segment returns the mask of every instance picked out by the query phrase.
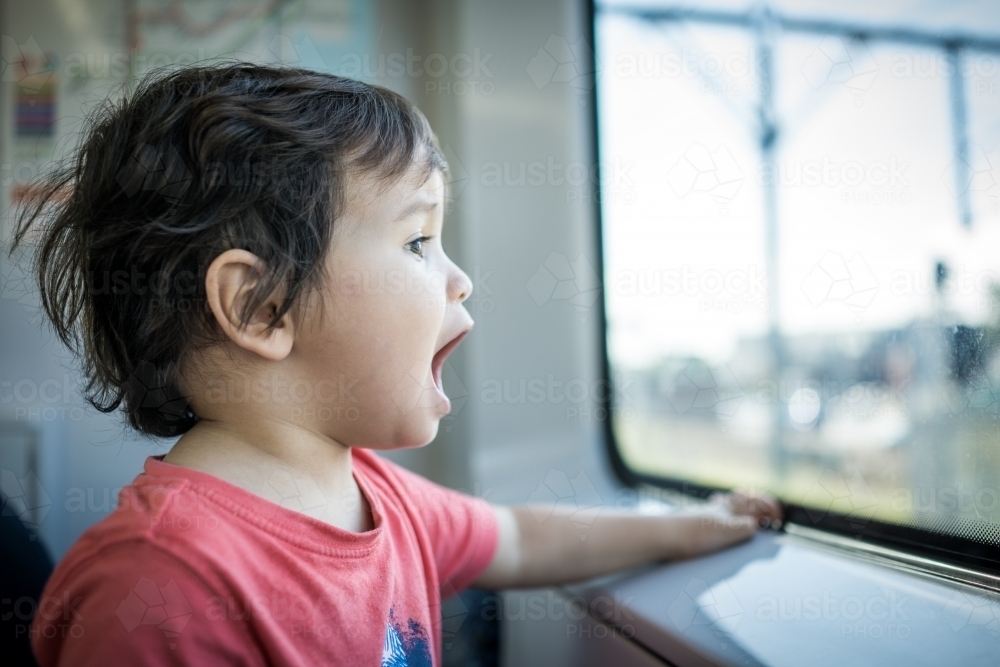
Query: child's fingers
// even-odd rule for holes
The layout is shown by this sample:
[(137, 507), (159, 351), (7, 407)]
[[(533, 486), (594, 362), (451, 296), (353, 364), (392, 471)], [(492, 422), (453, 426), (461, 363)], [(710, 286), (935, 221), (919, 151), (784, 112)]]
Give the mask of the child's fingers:
[(768, 494), (745, 489), (738, 489), (725, 497), (726, 505), (734, 514), (751, 516), (763, 527), (780, 527), (783, 517), (780, 504), (775, 498)]

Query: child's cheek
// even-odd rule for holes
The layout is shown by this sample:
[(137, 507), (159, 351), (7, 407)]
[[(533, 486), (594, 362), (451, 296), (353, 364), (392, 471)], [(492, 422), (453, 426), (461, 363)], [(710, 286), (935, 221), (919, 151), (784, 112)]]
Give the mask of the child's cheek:
[(444, 272), (436, 270), (426, 270), (415, 276), (412, 283), (414, 287), (415, 304), (431, 319), (437, 319), (444, 309), (446, 301), (447, 276)]
[(332, 296), (339, 297), (352, 297), (362, 295), (364, 282), (362, 272), (355, 269), (343, 269), (332, 272), (330, 278)]

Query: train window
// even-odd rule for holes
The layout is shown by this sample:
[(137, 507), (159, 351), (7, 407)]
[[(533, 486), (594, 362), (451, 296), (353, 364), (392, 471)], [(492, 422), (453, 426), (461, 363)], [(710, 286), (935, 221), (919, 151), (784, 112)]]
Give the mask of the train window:
[(744, 486), (768, 489), (788, 503), (793, 520), (866, 537), (876, 537), (995, 568), (1000, 536), (1000, 37), (954, 44), (914, 37), (897, 40), (830, 26), (784, 20), (776, 15), (630, 10), (600, 2), (595, 13), (596, 94), (601, 181), (601, 222), (608, 373), (618, 387), (611, 412), (613, 454), (626, 473), (641, 480), (705, 489)]

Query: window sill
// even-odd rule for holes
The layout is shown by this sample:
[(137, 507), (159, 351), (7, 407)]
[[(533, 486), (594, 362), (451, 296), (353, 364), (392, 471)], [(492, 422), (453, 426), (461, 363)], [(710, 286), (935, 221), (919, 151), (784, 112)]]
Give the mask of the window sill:
[(770, 667), (809, 665), (960, 664), (964, 666), (994, 666), (1000, 653), (1000, 594), (929, 573), (924, 569), (886, 561), (885, 554), (858, 554), (831, 543), (824, 544), (801, 535), (762, 532), (746, 544), (699, 559), (649, 567), (567, 588), (567, 595), (584, 597), (593, 613), (607, 624), (627, 628), (633, 641), (673, 665), (764, 665)]

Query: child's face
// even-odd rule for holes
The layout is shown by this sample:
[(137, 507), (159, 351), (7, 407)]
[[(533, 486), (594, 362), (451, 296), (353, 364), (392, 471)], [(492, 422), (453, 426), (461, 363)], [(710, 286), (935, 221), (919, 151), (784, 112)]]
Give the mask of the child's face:
[(321, 294), (322, 311), (314, 310), (296, 337), (290, 357), (296, 376), (312, 383), (316, 413), (301, 416), (341, 444), (384, 449), (424, 445), (435, 437), (440, 419), (450, 411), (450, 402), (440, 387), (443, 361), (473, 325), (472, 319), (462, 304), (472, 291), (472, 281), (446, 256), (441, 243), (445, 182), (437, 169), (426, 179), (416, 166), (390, 188), (369, 177), (351, 177), (346, 186), (347, 199), (326, 264), (329, 278)]

